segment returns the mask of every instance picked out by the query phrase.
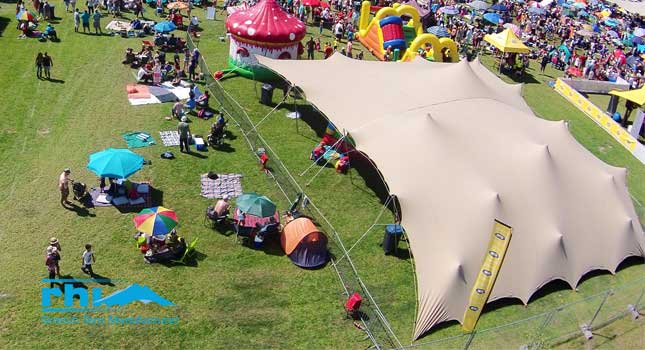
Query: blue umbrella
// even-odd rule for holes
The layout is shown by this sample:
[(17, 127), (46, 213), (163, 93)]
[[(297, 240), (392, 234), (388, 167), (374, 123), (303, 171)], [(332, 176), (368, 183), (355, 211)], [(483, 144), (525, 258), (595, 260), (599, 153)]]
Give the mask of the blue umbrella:
[(642, 38), (637, 36), (633, 36), (631, 39), (631, 42), (635, 45), (641, 45), (645, 43), (645, 42)]
[(618, 38), (619, 36), (619, 35), (616, 31), (610, 30), (608, 32), (607, 30), (607, 35), (611, 36), (613, 38)]
[(578, 2), (571, 4), (571, 7), (574, 7), (578, 9), (583, 9), (587, 7), (587, 5), (583, 3), (579, 2)]
[(584, 10), (583, 10), (578, 13), (578, 17), (589, 17), (590, 14)]
[(116, 149), (110, 148), (90, 155), (87, 168), (95, 173), (99, 176), (104, 177), (123, 179), (128, 177), (140, 170), (144, 162), (144, 158), (137, 154), (127, 149)]
[(615, 19), (611, 18), (605, 18), (604, 23), (606, 25), (613, 28), (614, 26), (615, 28), (618, 24), (618, 23)]
[(527, 11), (531, 14), (538, 15), (542, 15), (546, 14), (547, 11), (545, 9), (536, 7), (532, 7)]
[(443, 14), (450, 15), (455, 15), (459, 13), (459, 12), (456, 7), (452, 6), (444, 6), (439, 9)]
[(493, 24), (494, 24), (498, 25), (501, 19), (500, 15), (496, 13), (487, 13), (483, 15), (484, 20), (485, 20)]
[(433, 34), (439, 38), (450, 37), (450, 34), (446, 28), (441, 26), (432, 26), (427, 29), (428, 34)]
[(506, 6), (500, 3), (496, 3), (498, 4), (493, 5), (490, 9), (494, 11), (503, 12), (507, 12), (510, 10)]
[(176, 25), (174, 23), (167, 21), (163, 21), (154, 25), (154, 27), (153, 27), (155, 31), (165, 33), (170, 32), (176, 29)]

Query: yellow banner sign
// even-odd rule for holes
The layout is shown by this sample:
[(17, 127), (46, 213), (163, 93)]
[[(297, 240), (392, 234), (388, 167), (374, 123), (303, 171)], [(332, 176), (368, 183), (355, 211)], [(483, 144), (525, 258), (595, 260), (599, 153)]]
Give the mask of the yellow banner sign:
[(500, 269), (509, 244), (512, 233), (512, 228), (496, 220), (494, 226), (490, 241), (480, 270), (470, 295), (469, 304), (464, 315), (464, 319), (462, 327), (464, 331), (470, 332), (474, 329), (480, 315), (489, 297)]

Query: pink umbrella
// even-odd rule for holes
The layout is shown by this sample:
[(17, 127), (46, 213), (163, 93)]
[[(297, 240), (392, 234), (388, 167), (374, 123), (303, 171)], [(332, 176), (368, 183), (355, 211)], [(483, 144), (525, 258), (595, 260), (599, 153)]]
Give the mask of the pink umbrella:
[(319, 7), (320, 5), (320, 0), (303, 0), (303, 2), (302, 2), (304, 6), (313, 7)]
[(520, 36), (521, 32), (521, 31), (520, 27), (514, 24), (510, 23), (507, 23), (503, 25), (503, 27), (511, 30), (516, 36)]

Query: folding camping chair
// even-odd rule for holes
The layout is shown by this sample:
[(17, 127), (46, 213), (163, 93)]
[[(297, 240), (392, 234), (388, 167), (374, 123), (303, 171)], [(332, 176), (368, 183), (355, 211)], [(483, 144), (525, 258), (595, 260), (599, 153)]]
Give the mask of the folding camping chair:
[(204, 226), (212, 228), (215, 228), (216, 225), (221, 225), (225, 223), (228, 218), (228, 215), (218, 216), (216, 212), (214, 211), (214, 207), (212, 206), (208, 206), (205, 212), (204, 222)]
[(192, 254), (194, 256), (196, 243), (198, 242), (198, 238), (197, 238), (191, 242), (187, 247), (185, 252), (180, 260), (172, 260), (172, 262), (181, 264), (185, 265), (186, 264), (186, 260), (191, 258)]

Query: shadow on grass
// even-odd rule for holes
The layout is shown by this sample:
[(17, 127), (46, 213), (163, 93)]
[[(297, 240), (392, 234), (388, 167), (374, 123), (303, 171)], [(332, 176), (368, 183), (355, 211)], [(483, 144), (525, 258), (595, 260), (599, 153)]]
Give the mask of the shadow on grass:
[(199, 251), (195, 250), (190, 254), (190, 256), (185, 259), (184, 263), (176, 261), (168, 261), (158, 262), (159, 264), (164, 266), (170, 268), (177, 266), (198, 267), (200, 261), (205, 260), (208, 256), (208, 255)]
[[(88, 289), (88, 288), (84, 283), (75, 281), (76, 279), (73, 275), (67, 274), (68, 275), (63, 275), (59, 277), (59, 287), (64, 295), (65, 289), (65, 285), (70, 285), (74, 288)], [(79, 299), (79, 295), (74, 293), (73, 298), (75, 299)]]
[(444, 329), (461, 326), (460, 325), (460, 323), (456, 320), (452, 320), (448, 321), (442, 322), (433, 327), (429, 330), (422, 334), (417, 340), (418, 341), (424, 338), (425, 337), (430, 335), (435, 332), (438, 332)]
[(47, 81), (52, 82), (50, 83), (55, 83), (64, 84), (65, 82), (66, 81), (59, 79), (52, 78), (48, 79), (44, 79)]
[(8, 26), (10, 22), (10, 18), (0, 17), (0, 37), (2, 36), (5, 30)]
[(110, 281), (112, 280), (109, 278), (96, 273), (95, 273), (90, 277), (97, 280), (96, 283), (100, 284), (101, 285), (105, 285), (113, 287), (116, 285)]
[(83, 217), (93, 217), (97, 216), (95, 214), (90, 212), (87, 208), (83, 206), (79, 206), (73, 203), (64, 206), (64, 208), (70, 211), (74, 211), (78, 216)]

